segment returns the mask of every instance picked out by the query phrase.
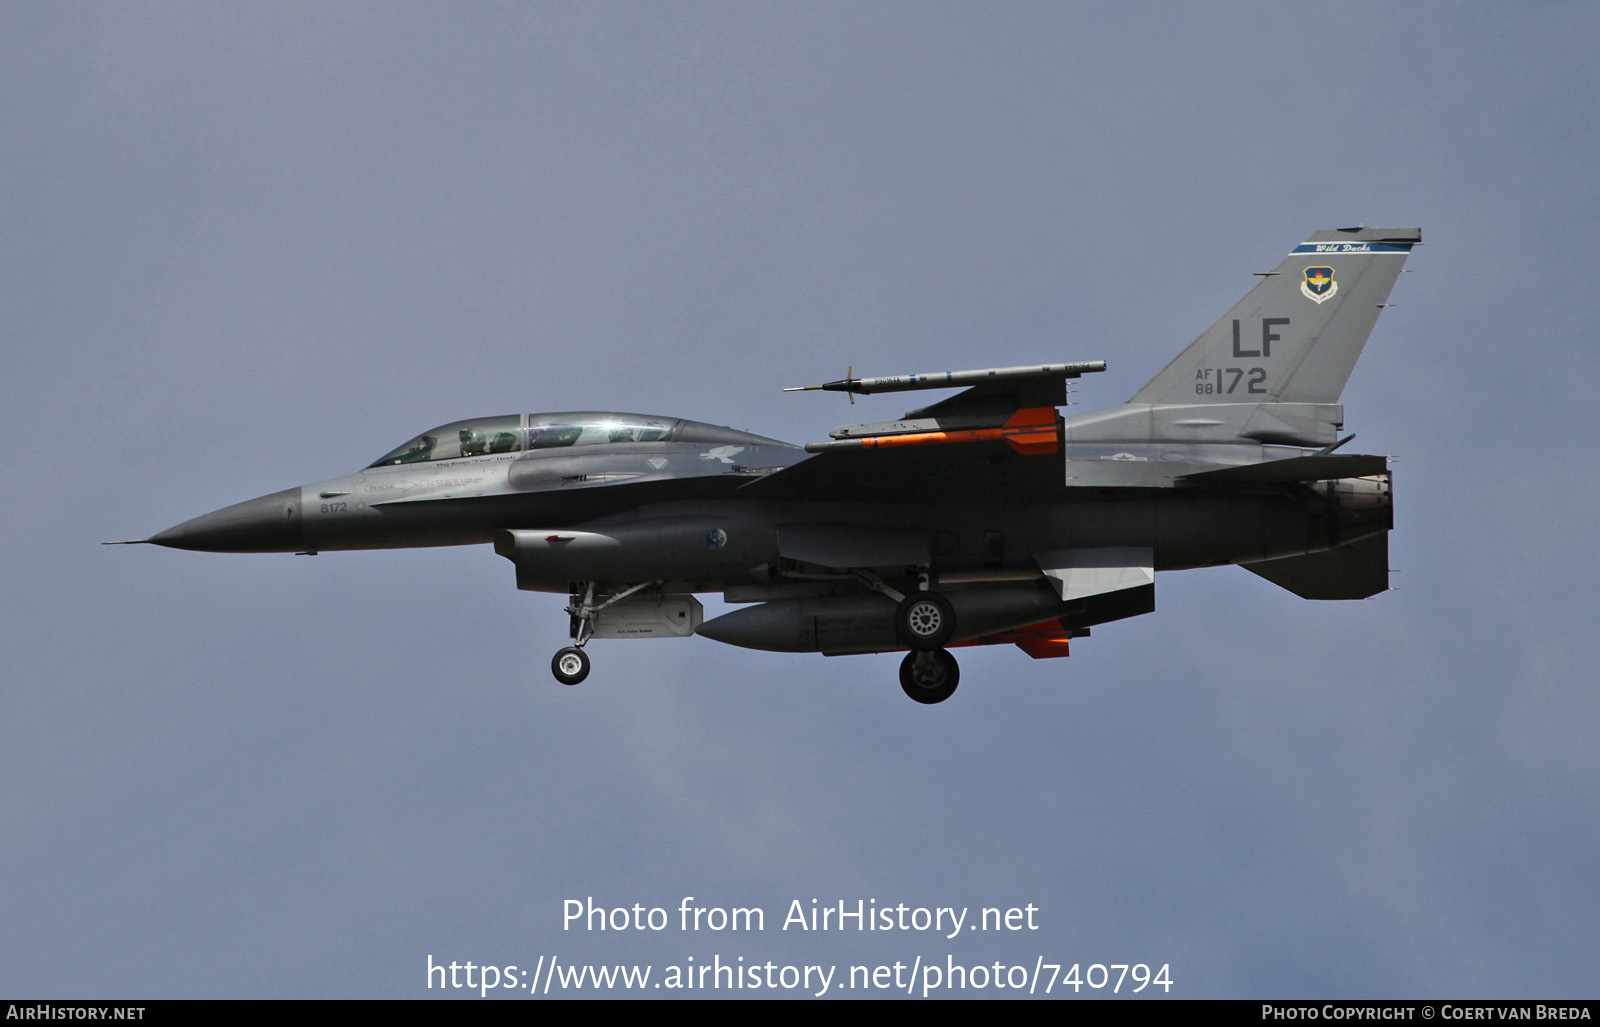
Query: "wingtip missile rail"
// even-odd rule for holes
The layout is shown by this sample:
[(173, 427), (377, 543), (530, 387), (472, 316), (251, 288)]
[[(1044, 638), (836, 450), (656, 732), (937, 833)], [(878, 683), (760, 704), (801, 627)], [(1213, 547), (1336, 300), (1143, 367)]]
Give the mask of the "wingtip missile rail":
[(1083, 361), (1065, 363), (861, 378), (851, 377), (818, 385), (784, 388), (785, 392), (821, 390), (865, 395), (877, 393), (943, 388), (961, 388), (1005, 381), (1063, 379), (1075, 379), (1086, 373), (1105, 371), (1107, 364), (1103, 361)]

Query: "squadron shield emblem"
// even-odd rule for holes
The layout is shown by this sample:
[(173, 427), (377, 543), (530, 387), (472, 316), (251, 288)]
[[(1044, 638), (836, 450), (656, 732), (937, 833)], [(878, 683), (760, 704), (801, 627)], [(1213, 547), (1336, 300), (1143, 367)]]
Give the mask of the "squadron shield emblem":
[(1321, 304), (1336, 294), (1338, 286), (1334, 276), (1334, 268), (1327, 266), (1315, 266), (1304, 269), (1304, 279), (1300, 286), (1302, 294), (1316, 303)]

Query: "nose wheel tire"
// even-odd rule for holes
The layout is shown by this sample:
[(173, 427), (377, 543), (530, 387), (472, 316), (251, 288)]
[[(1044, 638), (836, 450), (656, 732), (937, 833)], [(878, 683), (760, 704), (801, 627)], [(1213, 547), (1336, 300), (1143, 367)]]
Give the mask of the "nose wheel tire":
[(566, 647), (556, 653), (552, 661), (552, 672), (558, 681), (567, 686), (577, 685), (585, 679), (590, 671), (591, 661), (582, 649), (575, 647)]
[(900, 669), (901, 686), (906, 695), (918, 703), (927, 704), (938, 704), (951, 696), (957, 688), (960, 676), (958, 662), (946, 649), (937, 649), (930, 651), (909, 653), (902, 662)]
[(908, 595), (901, 603), (895, 614), (895, 628), (900, 641), (915, 652), (928, 652), (942, 649), (954, 634), (955, 626), (954, 612), (949, 602), (938, 592), (923, 591)]

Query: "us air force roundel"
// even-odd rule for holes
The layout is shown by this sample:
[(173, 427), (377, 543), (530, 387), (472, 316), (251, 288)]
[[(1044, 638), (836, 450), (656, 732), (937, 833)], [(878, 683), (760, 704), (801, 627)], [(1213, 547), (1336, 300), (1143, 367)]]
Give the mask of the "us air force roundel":
[(1336, 294), (1338, 286), (1334, 278), (1334, 268), (1327, 266), (1315, 266), (1304, 269), (1304, 280), (1299, 287), (1302, 294), (1316, 303), (1321, 304)]

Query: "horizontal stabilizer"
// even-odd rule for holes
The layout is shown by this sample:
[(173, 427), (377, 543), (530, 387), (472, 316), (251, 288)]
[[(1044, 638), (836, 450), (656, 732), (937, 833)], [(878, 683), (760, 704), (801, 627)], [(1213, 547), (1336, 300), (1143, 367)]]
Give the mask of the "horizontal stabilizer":
[(1389, 589), (1388, 535), (1383, 533), (1328, 551), (1240, 565), (1247, 570), (1303, 598), (1318, 600), (1345, 600), (1366, 598)]
[(1382, 456), (1358, 455), (1328, 455), (1290, 458), (1199, 472), (1183, 476), (1180, 480), (1207, 483), (1239, 483), (1274, 484), (1362, 477), (1383, 474), (1387, 469), (1387, 458)]

